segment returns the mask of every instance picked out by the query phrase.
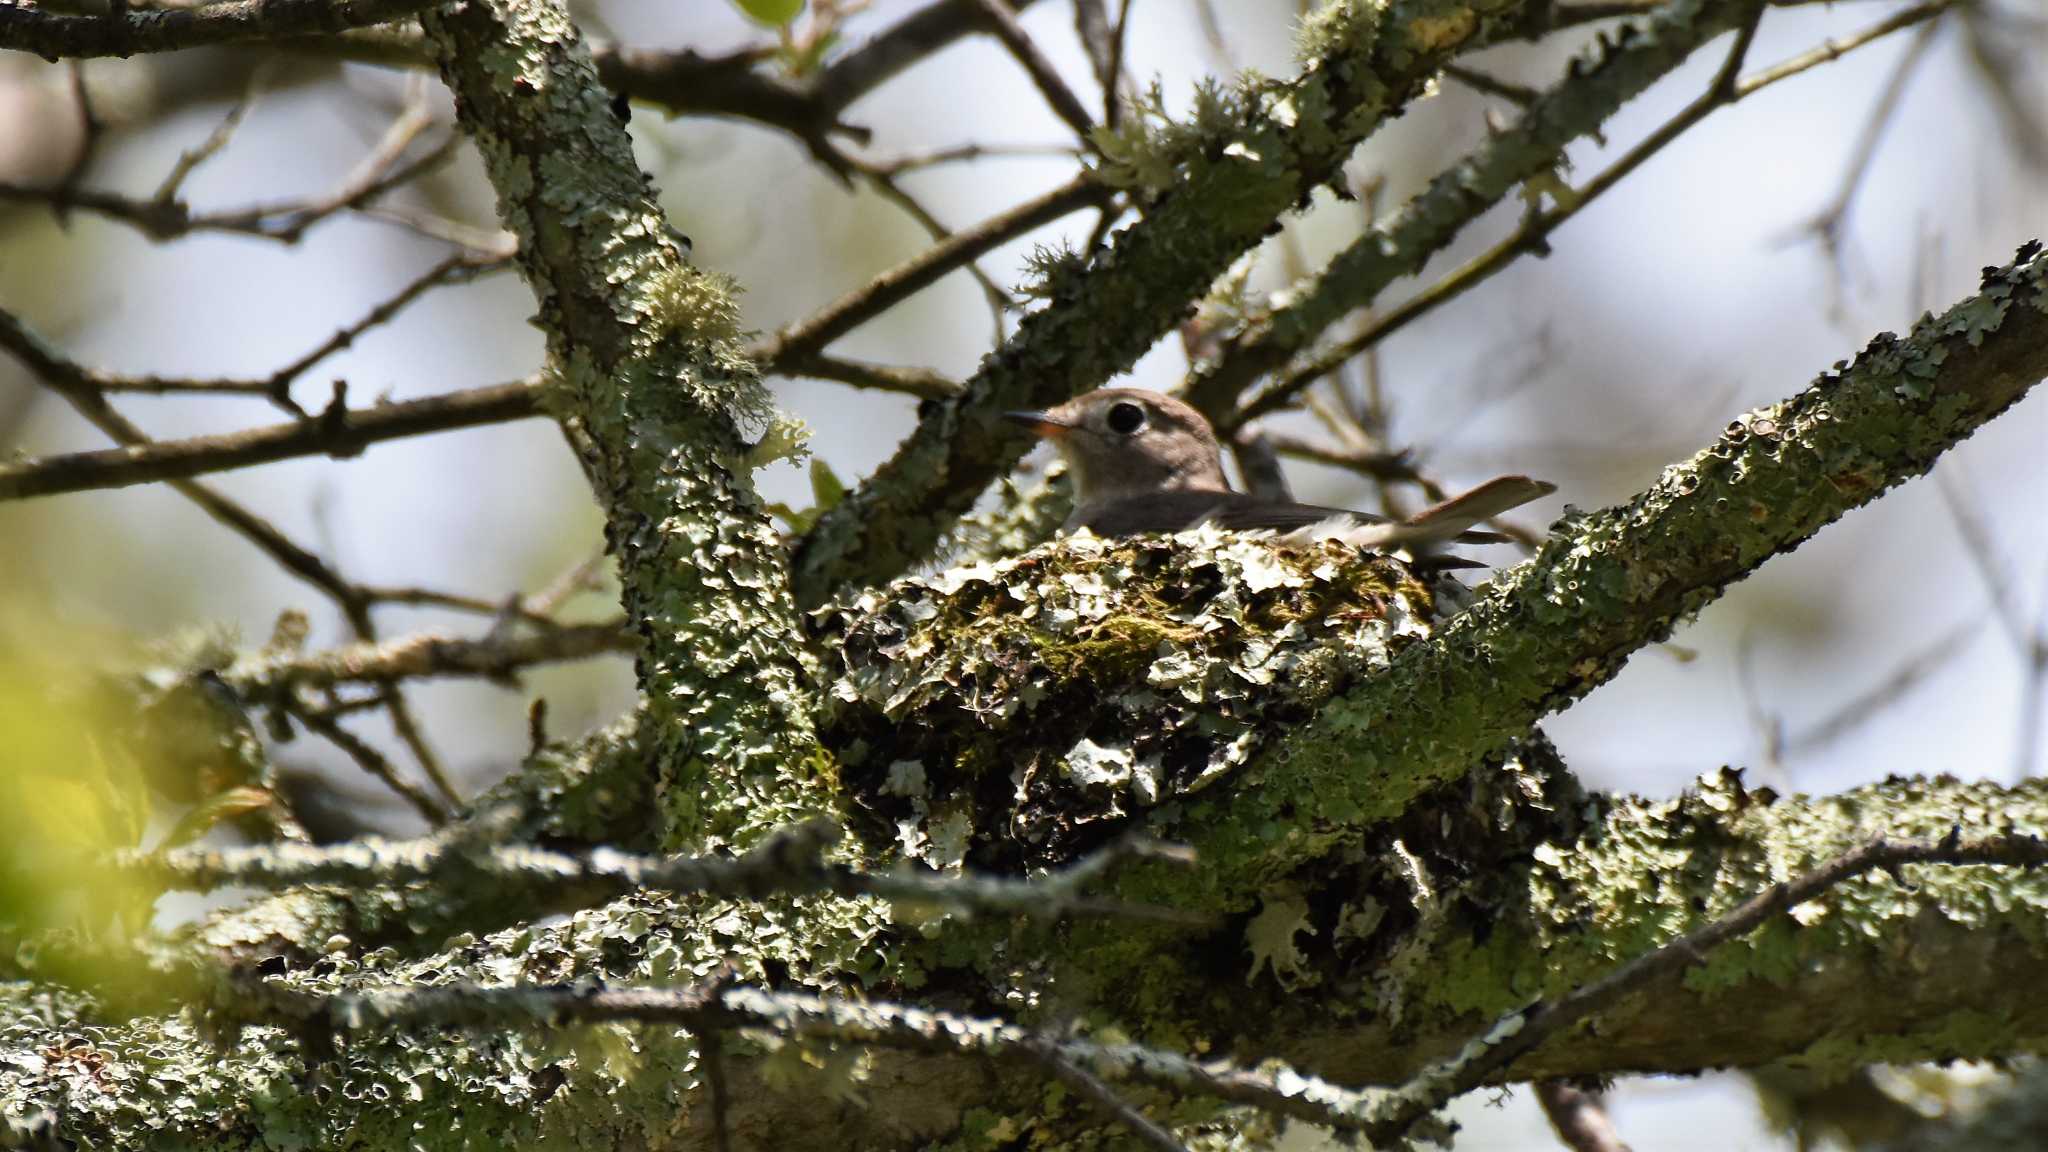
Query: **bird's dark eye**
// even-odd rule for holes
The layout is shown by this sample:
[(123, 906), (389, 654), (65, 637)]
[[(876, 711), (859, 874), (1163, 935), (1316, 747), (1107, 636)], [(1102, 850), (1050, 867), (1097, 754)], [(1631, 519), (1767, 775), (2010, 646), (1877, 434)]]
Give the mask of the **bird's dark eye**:
[(1142, 429), (1147, 421), (1144, 409), (1138, 404), (1126, 401), (1113, 404), (1108, 410), (1106, 421), (1110, 429), (1121, 435), (1131, 435)]

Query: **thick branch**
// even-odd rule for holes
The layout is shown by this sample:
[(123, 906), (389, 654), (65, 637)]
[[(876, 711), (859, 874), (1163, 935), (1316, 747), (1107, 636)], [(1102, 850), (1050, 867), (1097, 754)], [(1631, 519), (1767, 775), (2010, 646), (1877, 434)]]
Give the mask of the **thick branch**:
[(553, 376), (541, 398), (578, 435), (618, 562), (628, 623), (645, 638), (640, 675), (675, 845), (706, 846), (761, 834), (823, 808), (809, 769), (817, 757), (801, 638), (789, 594), (783, 547), (752, 488), (749, 435), (776, 417), (742, 341), (738, 311), (724, 282), (683, 263), (623, 127), (604, 99), (588, 52), (561, 5), (543, 0), (475, 1), (423, 17), (423, 28), (499, 197), (500, 217), (519, 238), (519, 264), (537, 298)]

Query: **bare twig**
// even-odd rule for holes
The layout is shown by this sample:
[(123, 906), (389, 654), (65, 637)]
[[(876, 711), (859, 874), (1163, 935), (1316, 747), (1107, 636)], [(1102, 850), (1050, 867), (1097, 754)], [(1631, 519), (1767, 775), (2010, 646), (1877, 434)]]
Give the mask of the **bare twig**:
[(940, 399), (957, 394), (960, 386), (957, 381), (931, 370), (906, 366), (879, 364), (819, 353), (812, 355), (786, 358), (776, 366), (780, 374), (831, 380), (866, 389), (901, 393), (924, 399)]
[(1115, 53), (1113, 30), (1104, 0), (1074, 0), (1074, 18), (1076, 31), (1096, 80), (1103, 91), (1106, 115), (1116, 102), (1112, 64)]
[[(916, 221), (936, 243), (943, 245), (954, 237), (953, 231), (945, 225), (898, 181), (893, 174), (883, 173), (857, 160), (850, 162), (879, 194), (897, 205)], [(1014, 303), (1009, 295), (980, 265), (979, 261), (970, 259), (963, 266), (980, 286), (989, 305), (993, 320), (995, 342), (999, 344), (1005, 335), (1005, 314)]]
[(1130, 12), (1133, 0), (1119, 0), (1118, 12), (1111, 44), (1110, 62), (1104, 83), (1105, 123), (1113, 129), (1120, 124), (1124, 110), (1123, 87), (1126, 82), (1124, 64), (1128, 37)]
[(722, 1035), (718, 1029), (712, 1028), (699, 1033), (697, 1039), (701, 1067), (709, 1095), (711, 1122), (715, 1152), (732, 1152), (730, 1124), (730, 1093), (724, 1062)]
[(336, 719), (310, 709), (293, 708), (291, 713), (307, 728), (337, 746), (363, 769), (404, 799), (431, 825), (444, 824), (448, 818), (448, 811), (422, 788), (398, 773), (385, 756), (353, 733), (342, 727)]
[(0, 48), (29, 52), (47, 59), (126, 56), (251, 40), (334, 33), (403, 18), (430, 7), (441, 0), (226, 0), (201, 6), (129, 12), (123, 4), (107, 15), (66, 15), (12, 3), (0, 5)]
[(254, 104), (269, 71), (267, 65), (259, 65), (252, 73), (246, 89), (240, 99), (235, 102), (207, 138), (194, 148), (182, 152), (151, 198), (154, 204), (168, 204), (175, 201), (185, 180), (200, 166), (224, 149)]
[[(537, 416), (539, 380), (527, 380), (410, 400), (380, 403), (354, 410), (334, 403), (310, 419), (138, 447), (80, 452), (0, 464), (0, 500), (172, 480), (309, 455), (351, 457), (382, 441)], [(63, 357), (10, 314), (0, 310), (0, 344), (51, 386), (100, 391), (100, 377)]]
[(1525, 109), (1540, 97), (1540, 91), (1529, 86), (1510, 83), (1473, 68), (1456, 64), (1445, 67), (1445, 75), (1483, 94), (1495, 96)]
[(1040, 1040), (1025, 1044), (1026, 1050), (1036, 1057), (1060, 1080), (1080, 1093), (1129, 1130), (1144, 1144), (1160, 1152), (1189, 1152), (1173, 1135), (1115, 1092), (1108, 1084), (1065, 1058), (1054, 1045)]
[(978, 0), (984, 17), (997, 37), (1024, 69), (1054, 112), (1073, 129), (1084, 145), (1091, 141), (1094, 123), (1087, 110), (1021, 25), (1006, 0)]
[(812, 316), (786, 328), (754, 349), (756, 358), (775, 371), (787, 360), (802, 358), (820, 350), (845, 333), (965, 263), (1002, 244), (1081, 207), (1108, 200), (1111, 190), (1083, 176), (961, 232), (887, 271)]
[(1805, 232), (1819, 241), (1836, 273), (1836, 296), (1840, 298), (1842, 270), (1845, 257), (1844, 230), (1855, 199), (1871, 166), (1886, 129), (1919, 65), (1940, 29), (1940, 25), (1928, 24), (1910, 41), (1882, 90), (1858, 137), (1836, 194), (1805, 226)]
[(416, 101), (396, 118), (378, 145), (338, 188), (319, 196), (294, 198), (231, 210), (197, 213), (177, 197), (139, 199), (115, 193), (82, 189), (63, 182), (46, 188), (0, 183), (0, 202), (41, 202), (60, 215), (72, 210), (90, 211), (134, 227), (157, 240), (204, 232), (219, 232), (251, 236), (287, 244), (297, 243), (311, 227), (343, 211), (366, 211), (381, 197), (442, 163), (453, 154), (455, 139), (452, 135), (411, 162), (400, 164), (406, 150), (433, 119), (424, 101)]

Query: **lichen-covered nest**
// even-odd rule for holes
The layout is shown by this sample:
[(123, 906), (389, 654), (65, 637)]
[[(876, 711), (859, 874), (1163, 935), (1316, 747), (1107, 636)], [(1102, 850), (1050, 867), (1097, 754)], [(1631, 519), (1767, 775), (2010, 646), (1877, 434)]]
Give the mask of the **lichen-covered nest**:
[(1330, 542), (1296, 545), (1202, 529), (1171, 538), (1107, 541), (1082, 534), (999, 562), (975, 564), (892, 585), (820, 611), (815, 624), (830, 683), (826, 730), (850, 790), (905, 852), (942, 868), (963, 863), (1004, 870), (1064, 859), (1143, 812), (1165, 810), (1245, 763), (1261, 736), (1289, 723), (1429, 629), (1441, 592), (1400, 560)]

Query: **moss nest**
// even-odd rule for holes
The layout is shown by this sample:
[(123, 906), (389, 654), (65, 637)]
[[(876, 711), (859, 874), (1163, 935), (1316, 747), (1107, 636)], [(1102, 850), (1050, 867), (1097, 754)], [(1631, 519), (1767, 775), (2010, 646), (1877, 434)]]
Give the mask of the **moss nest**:
[(1174, 537), (1115, 542), (1076, 535), (999, 562), (975, 564), (907, 581), (822, 609), (813, 620), (828, 686), (824, 737), (838, 755), (847, 789), (871, 824), (864, 830), (935, 866), (1010, 870), (1066, 860), (1143, 813), (1209, 786), (1247, 761), (1261, 734), (1314, 706), (1430, 629), (1438, 593), (1403, 561), (1330, 542), (1300, 546), (1199, 530)]

